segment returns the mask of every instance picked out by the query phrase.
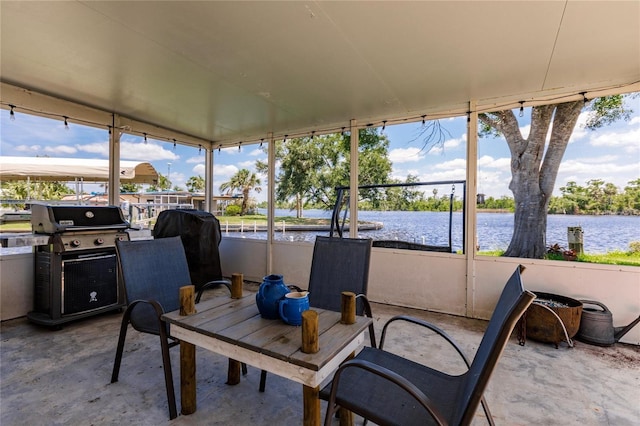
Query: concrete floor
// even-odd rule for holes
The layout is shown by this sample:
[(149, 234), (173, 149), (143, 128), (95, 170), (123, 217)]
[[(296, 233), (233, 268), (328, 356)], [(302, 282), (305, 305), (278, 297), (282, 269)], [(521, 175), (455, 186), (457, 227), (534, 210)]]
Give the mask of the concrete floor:
[[(169, 421), (158, 338), (129, 330), (119, 382), (111, 384), (110, 379), (121, 316), (117, 311), (67, 324), (58, 332), (30, 324), (25, 318), (2, 322), (0, 332), (0, 422), (1, 426), (24, 425), (253, 425), (299, 425), (302, 421), (302, 386), (271, 374), (268, 378), (266, 393), (258, 393), (259, 371), (249, 365), (249, 374), (236, 386), (225, 385), (227, 360), (203, 349), (197, 348), (197, 413)], [(620, 344), (604, 348), (576, 342), (573, 349), (562, 342), (557, 350), (552, 344), (529, 341), (521, 347), (513, 336), (496, 368), (485, 395), (498, 425), (640, 425), (640, 347)], [(383, 324), (390, 317), (400, 313), (414, 315), (437, 324), (457, 340), (470, 357), (474, 355), (487, 322), (373, 303), (378, 339)], [(433, 335), (416, 336), (400, 326), (394, 330), (395, 337), (387, 341), (385, 348), (455, 374), (463, 370), (455, 352)], [(171, 352), (179, 411), (179, 350), (175, 347)], [(487, 424), (479, 410), (474, 424)]]

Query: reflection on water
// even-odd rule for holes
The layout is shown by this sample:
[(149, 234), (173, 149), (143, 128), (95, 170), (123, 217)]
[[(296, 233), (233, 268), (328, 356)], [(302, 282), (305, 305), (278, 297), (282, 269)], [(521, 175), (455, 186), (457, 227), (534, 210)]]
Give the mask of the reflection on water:
[[(547, 229), (547, 245), (558, 244), (564, 247), (568, 246), (567, 239), (567, 227), (581, 226), (584, 234), (584, 251), (591, 253), (603, 253), (616, 250), (627, 251), (631, 241), (640, 241), (640, 216), (593, 216), (549, 215)], [(406, 212), (398, 211), (386, 212), (360, 211), (358, 220), (383, 222), (384, 226), (381, 230), (371, 231), (363, 231), (358, 235), (376, 240), (399, 240), (431, 245), (447, 246), (449, 237), (449, 212)], [(506, 249), (511, 239), (513, 227), (513, 213), (478, 213), (478, 243), (482, 251)], [(462, 213), (458, 212), (452, 216), (452, 246), (454, 251), (462, 250), (463, 220)], [(327, 235), (329, 232), (295, 232), (288, 231), (284, 233), (276, 232), (275, 240), (298, 241), (314, 241), (316, 235)], [(222, 233), (226, 237), (266, 239), (266, 232)], [(305, 218), (330, 218), (330, 212), (319, 210), (305, 210)], [(296, 214), (288, 210), (276, 210), (276, 216), (287, 216)]]

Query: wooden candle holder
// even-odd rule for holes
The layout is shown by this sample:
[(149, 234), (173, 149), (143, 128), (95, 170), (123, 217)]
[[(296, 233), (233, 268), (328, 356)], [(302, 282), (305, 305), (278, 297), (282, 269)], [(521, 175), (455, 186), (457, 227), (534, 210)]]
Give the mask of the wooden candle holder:
[(355, 293), (346, 291), (341, 293), (341, 323), (346, 324), (354, 324), (356, 321), (356, 297)]
[(307, 310), (302, 313), (302, 352), (307, 353), (317, 353), (319, 349), (319, 343), (318, 314), (315, 310)]
[(235, 299), (239, 299), (243, 297), (243, 273), (233, 273), (231, 281), (231, 298)]

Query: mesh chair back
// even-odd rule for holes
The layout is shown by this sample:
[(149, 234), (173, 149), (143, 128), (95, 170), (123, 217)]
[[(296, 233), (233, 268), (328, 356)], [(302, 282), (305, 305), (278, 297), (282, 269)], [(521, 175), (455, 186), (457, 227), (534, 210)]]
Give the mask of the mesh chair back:
[(517, 322), (536, 296), (532, 293), (525, 290), (521, 281), (520, 268), (517, 268), (505, 286), (490, 320), (480, 345), (469, 370), (466, 374), (467, 380), (462, 393), (459, 406), (465, 409), (459, 413), (460, 417), (453, 424), (470, 424), (480, 401), (484, 390), (503, 350)]
[[(348, 291), (358, 294), (366, 294), (367, 288), (372, 239), (356, 239), (327, 237), (317, 236), (315, 241), (309, 285), (309, 293), (310, 306), (339, 312), (341, 308), (341, 292)], [(363, 314), (363, 305), (359, 302), (355, 311), (359, 315)]]
[[(127, 298), (127, 304), (137, 300), (155, 300), (159, 302), (165, 313), (179, 308), (179, 287), (191, 284), (188, 264), (180, 237), (171, 237), (161, 239), (134, 241), (116, 241), (116, 248), (120, 267)], [(153, 308), (147, 304), (137, 304), (131, 314), (131, 323), (135, 329), (148, 333), (159, 334), (157, 322), (157, 316)]]

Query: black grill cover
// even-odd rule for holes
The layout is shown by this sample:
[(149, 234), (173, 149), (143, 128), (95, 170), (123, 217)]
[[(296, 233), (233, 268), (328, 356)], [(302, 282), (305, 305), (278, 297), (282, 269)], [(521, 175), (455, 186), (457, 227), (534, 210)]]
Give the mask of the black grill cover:
[(218, 247), (221, 240), (220, 222), (211, 213), (193, 209), (163, 210), (158, 217), (153, 232), (155, 238), (162, 238), (180, 236), (184, 247), (189, 267), (192, 283), (198, 291), (202, 285), (209, 281), (222, 279), (219, 251)]

